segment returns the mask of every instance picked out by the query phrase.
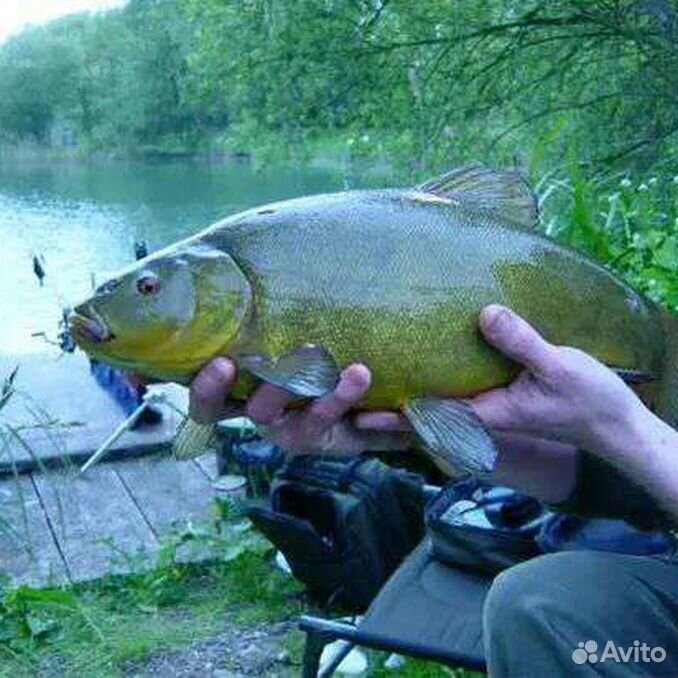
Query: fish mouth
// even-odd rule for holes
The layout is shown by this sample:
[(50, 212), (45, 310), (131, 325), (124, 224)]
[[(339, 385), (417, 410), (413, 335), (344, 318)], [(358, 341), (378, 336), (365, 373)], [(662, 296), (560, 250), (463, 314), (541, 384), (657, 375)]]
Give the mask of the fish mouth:
[(114, 339), (115, 335), (110, 329), (102, 317), (90, 306), (86, 310), (81, 308), (74, 311), (69, 317), (69, 330), (74, 340), (79, 344), (100, 344), (108, 342)]

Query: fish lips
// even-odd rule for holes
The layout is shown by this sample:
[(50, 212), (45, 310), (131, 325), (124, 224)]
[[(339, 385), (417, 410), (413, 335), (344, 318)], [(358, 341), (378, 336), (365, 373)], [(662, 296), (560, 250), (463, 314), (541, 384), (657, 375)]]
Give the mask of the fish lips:
[(109, 328), (101, 316), (90, 309), (86, 312), (80, 309), (76, 309), (69, 317), (69, 330), (74, 340), (81, 345), (106, 343), (114, 339), (115, 335)]

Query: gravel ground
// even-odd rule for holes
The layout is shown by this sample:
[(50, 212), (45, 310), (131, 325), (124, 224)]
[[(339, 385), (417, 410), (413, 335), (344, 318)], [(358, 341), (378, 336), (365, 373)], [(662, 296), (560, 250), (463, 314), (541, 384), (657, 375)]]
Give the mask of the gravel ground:
[(264, 676), (268, 678), (283, 678), (295, 674), (290, 665), (290, 656), (285, 647), (285, 641), (295, 624), (288, 622), (243, 629), (233, 627), (206, 641), (197, 642), (181, 650), (155, 652), (142, 660), (126, 662), (123, 669), (127, 678), (248, 678), (252, 676)]

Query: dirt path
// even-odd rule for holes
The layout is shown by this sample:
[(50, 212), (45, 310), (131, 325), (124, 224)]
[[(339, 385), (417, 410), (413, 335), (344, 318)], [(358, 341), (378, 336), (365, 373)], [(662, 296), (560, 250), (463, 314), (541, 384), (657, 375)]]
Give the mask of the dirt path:
[(122, 667), (127, 678), (249, 678), (255, 675), (270, 678), (287, 678), (297, 674), (299, 670), (290, 665), (290, 655), (286, 648), (295, 625), (292, 621), (276, 624), (258, 626), (244, 629), (233, 627), (206, 641), (197, 642), (181, 650), (154, 652), (140, 661), (128, 662)]

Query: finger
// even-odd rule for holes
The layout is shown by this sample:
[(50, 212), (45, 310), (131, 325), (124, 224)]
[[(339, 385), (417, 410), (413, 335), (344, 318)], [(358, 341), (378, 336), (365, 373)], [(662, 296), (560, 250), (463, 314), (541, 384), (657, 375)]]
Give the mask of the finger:
[(342, 372), (338, 383), (333, 391), (314, 402), (306, 411), (300, 421), (305, 433), (309, 437), (320, 434), (341, 420), (351, 408), (355, 406), (364, 398), (368, 391), (371, 383), (371, 373), (366, 366), (359, 364), (352, 364)]
[(357, 414), (353, 421), (357, 429), (366, 430), (404, 432), (412, 430), (407, 418), (396, 412), (384, 411), (382, 412), (366, 412)]
[(541, 374), (548, 373), (556, 360), (555, 347), (544, 339), (528, 322), (509, 309), (499, 305), (491, 305), (482, 309), (480, 317), (480, 328), (487, 341), (507, 356), (527, 367), (530, 371)]
[(295, 395), (281, 387), (267, 383), (263, 383), (248, 400), (246, 408), (247, 416), (256, 423), (262, 425), (273, 425), (282, 415), (286, 406), (296, 398)]
[(198, 423), (210, 423), (222, 419), (227, 408), (227, 396), (235, 381), (236, 373), (235, 365), (229, 360), (221, 357), (213, 360), (205, 366), (191, 382), (189, 390), (189, 416)]

